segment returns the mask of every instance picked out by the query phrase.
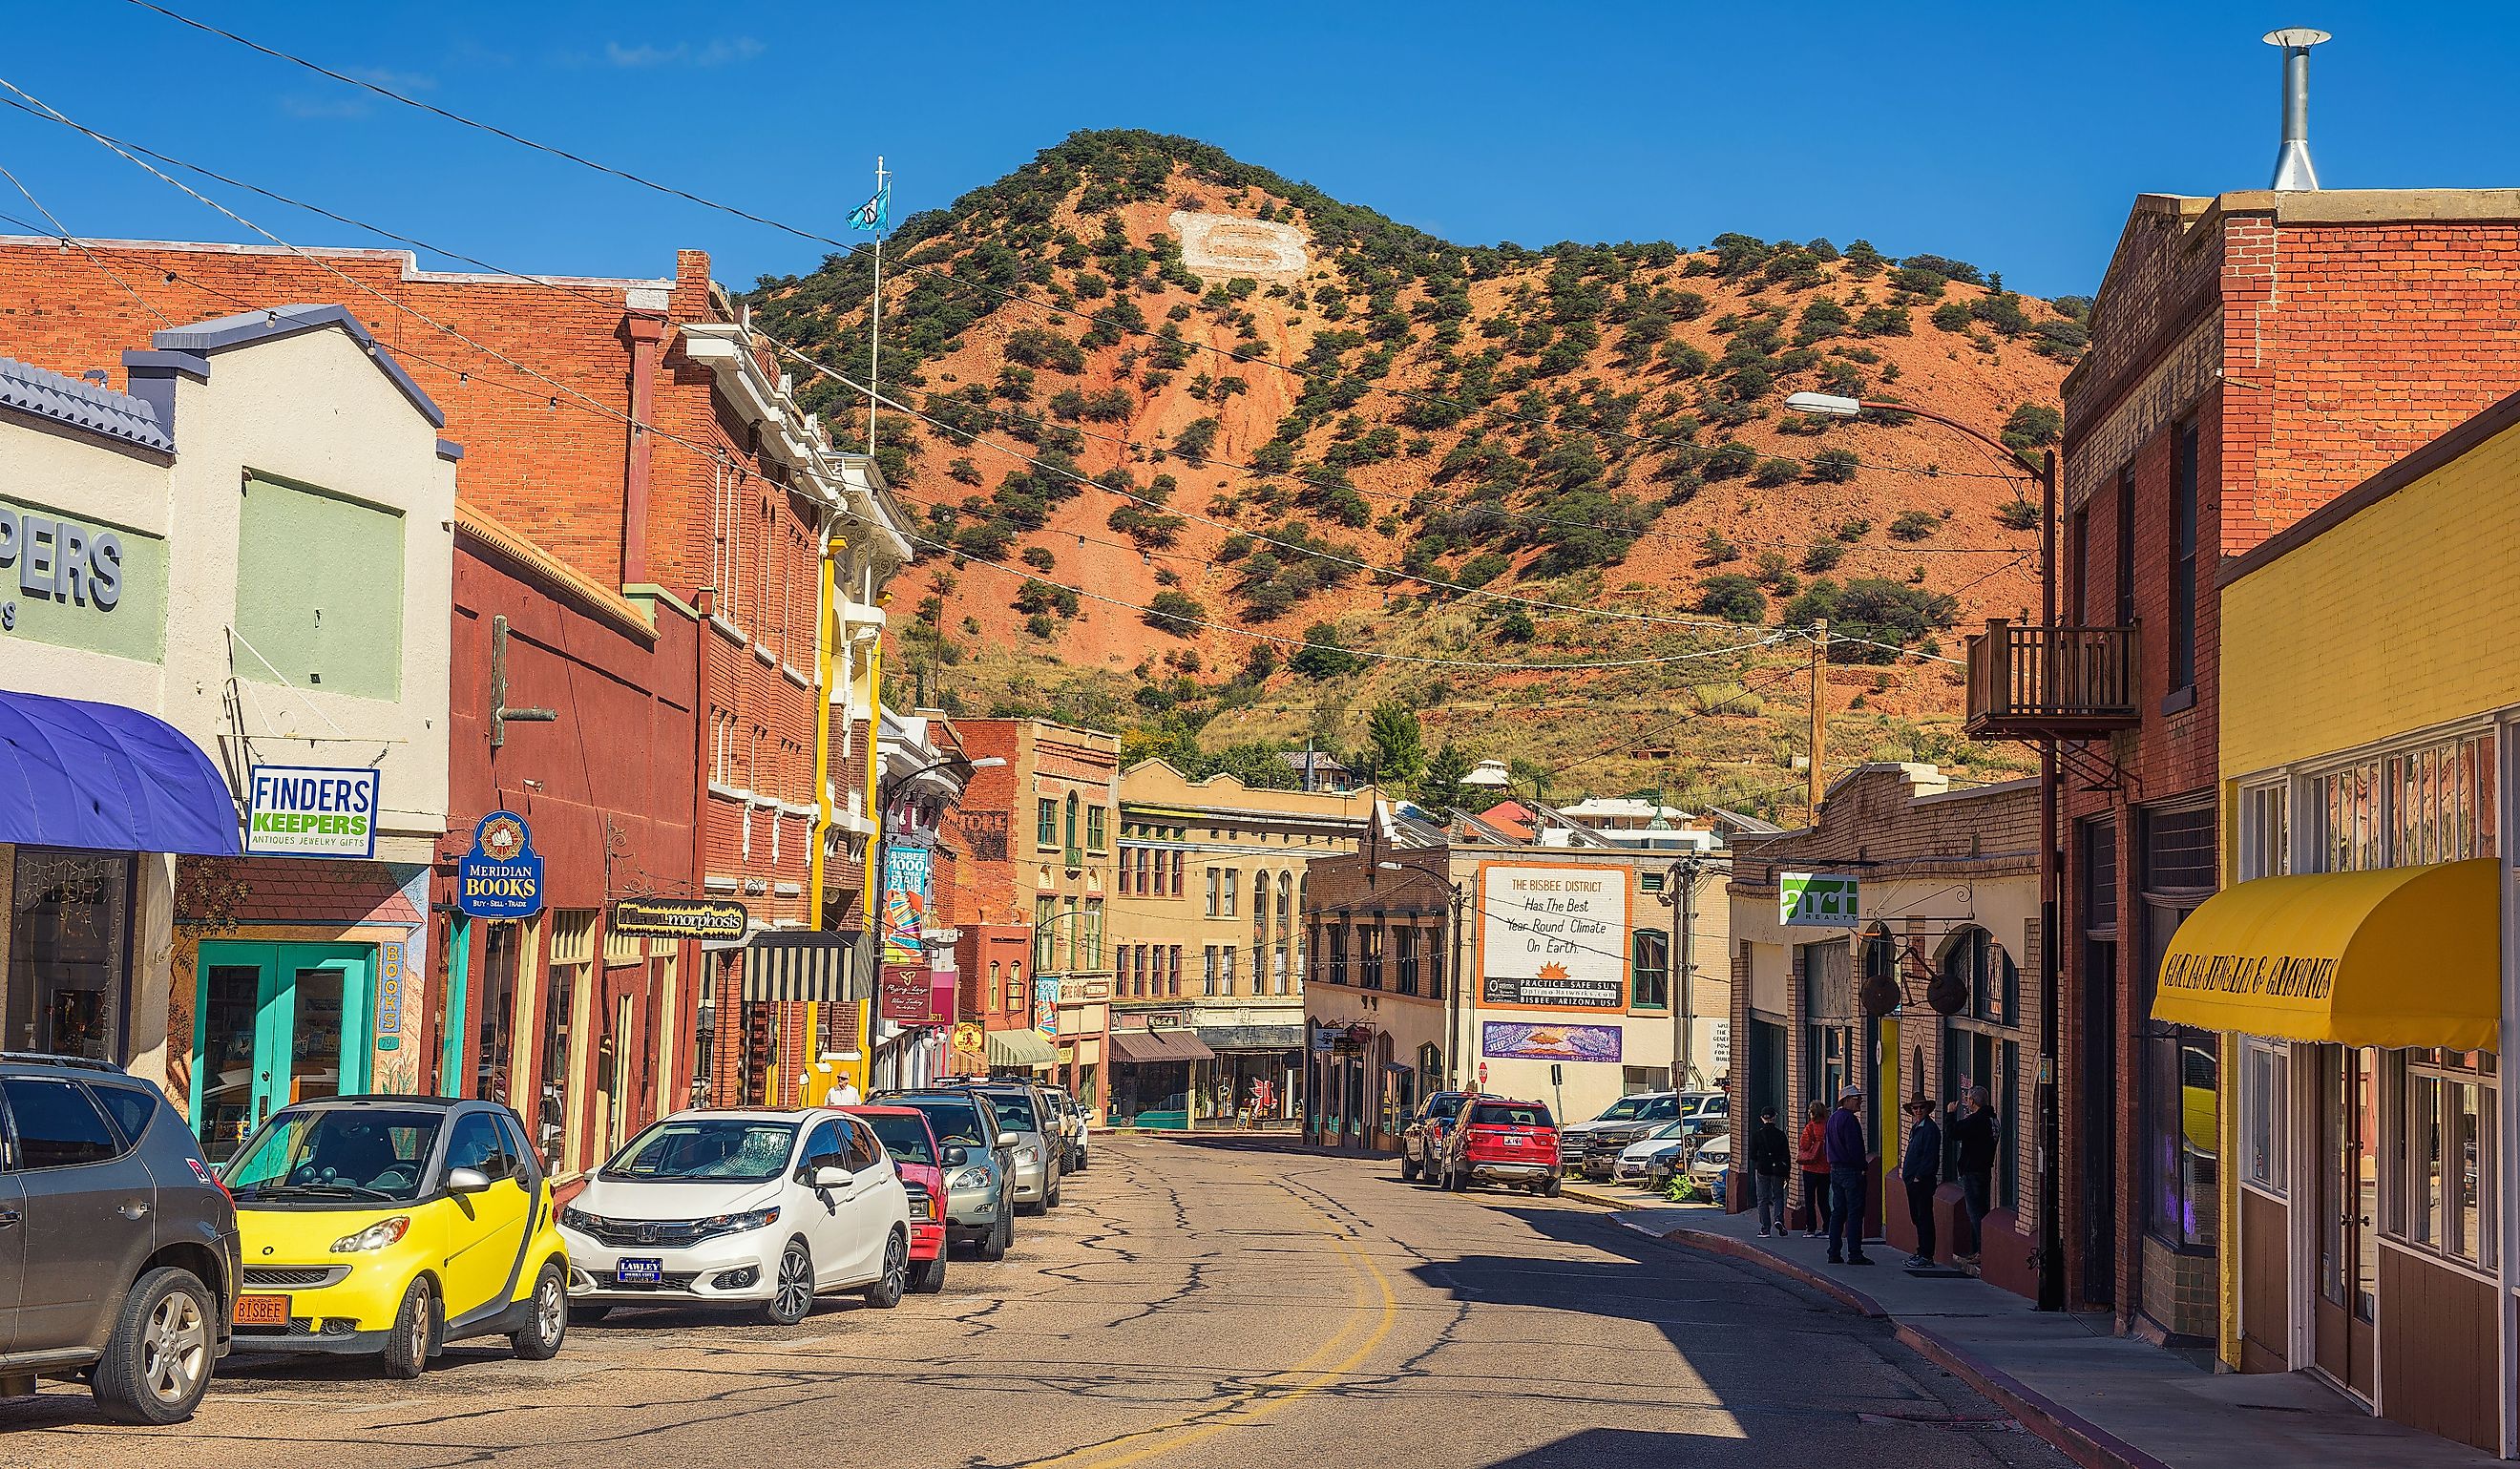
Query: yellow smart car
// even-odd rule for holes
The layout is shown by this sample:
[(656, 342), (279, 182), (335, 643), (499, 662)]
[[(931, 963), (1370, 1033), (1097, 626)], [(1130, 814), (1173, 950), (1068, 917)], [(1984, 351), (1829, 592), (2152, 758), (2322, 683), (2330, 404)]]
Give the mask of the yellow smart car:
[(557, 1354), (566, 1329), (567, 1262), (547, 1179), (515, 1112), (494, 1102), (415, 1096), (346, 1096), (292, 1104), (265, 1121), (222, 1172), (237, 1206), (244, 1268), (234, 1314), (236, 1351), (381, 1355), (388, 1373), (414, 1378), (449, 1341), (506, 1334), (519, 1356), (539, 1361)]

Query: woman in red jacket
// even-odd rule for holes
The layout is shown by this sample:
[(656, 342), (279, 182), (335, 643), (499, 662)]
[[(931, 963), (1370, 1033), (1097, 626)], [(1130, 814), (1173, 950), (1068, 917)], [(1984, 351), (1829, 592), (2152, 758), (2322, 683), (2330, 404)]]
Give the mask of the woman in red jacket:
[(1815, 1239), (1826, 1231), (1830, 1189), (1824, 1143), (1827, 1107), (1816, 1099), (1807, 1107), (1807, 1121), (1799, 1135), (1797, 1149), (1797, 1166), (1802, 1178), (1809, 1227), (1804, 1237)]

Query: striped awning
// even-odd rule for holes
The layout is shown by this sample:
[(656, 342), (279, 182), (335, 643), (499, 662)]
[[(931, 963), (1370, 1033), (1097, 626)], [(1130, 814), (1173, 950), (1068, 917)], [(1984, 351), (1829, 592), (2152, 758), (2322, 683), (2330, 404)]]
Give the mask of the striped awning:
[(868, 933), (802, 930), (765, 930), (754, 934), (746, 945), (742, 983), (743, 999), (755, 1002), (848, 1002), (869, 999), (873, 990), (874, 946)]
[(1058, 1056), (1051, 1042), (1034, 1029), (987, 1031), (985, 1038), (986, 1060), (993, 1068), (1033, 1069), (1054, 1066), (1058, 1063)]

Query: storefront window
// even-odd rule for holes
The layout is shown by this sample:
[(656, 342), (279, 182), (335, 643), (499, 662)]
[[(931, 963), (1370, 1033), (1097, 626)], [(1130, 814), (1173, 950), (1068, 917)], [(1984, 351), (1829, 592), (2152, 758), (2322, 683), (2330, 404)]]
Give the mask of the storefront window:
[(22, 846), (16, 849), (10, 899), (6, 1048), (119, 1061), (124, 1060), (132, 859), (127, 855), (65, 851)]
[(2489, 1270), (2496, 1266), (2498, 1129), (2496, 1060), (2494, 1054), (2418, 1050), (2391, 1053), (2391, 1068), (2401, 1073), (2394, 1091), (2402, 1110), (2395, 1186), (2387, 1231), (2398, 1240), (2421, 1250)]
[(2245, 1182), (2275, 1197), (2283, 1197), (2288, 1187), (2287, 1120), (2290, 1116), (2288, 1049), (2280, 1044), (2247, 1040), (2241, 1049), (2240, 1129)]

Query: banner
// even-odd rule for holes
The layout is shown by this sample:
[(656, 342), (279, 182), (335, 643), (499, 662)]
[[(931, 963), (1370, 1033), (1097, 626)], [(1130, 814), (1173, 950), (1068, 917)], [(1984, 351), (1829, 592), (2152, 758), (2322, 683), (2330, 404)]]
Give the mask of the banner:
[(1058, 1033), (1058, 1002), (1061, 980), (1056, 976), (1043, 977), (1037, 976), (1034, 982), (1034, 1002), (1036, 1029), (1044, 1037), (1056, 1037)]
[(1554, 1025), (1508, 1022), (1481, 1022), (1481, 1054), (1492, 1058), (1613, 1062), (1621, 1060), (1623, 1033), (1618, 1026), (1571, 1024)]
[(1604, 866), (1483, 864), (1479, 875), (1479, 1002), (1494, 1006), (1617, 1011), (1626, 1007), (1629, 943), (1628, 873), (1624, 868)]
[(929, 905), (930, 853), (926, 848), (889, 845), (884, 850), (881, 929), (884, 963), (891, 964), (923, 963), (922, 929)]
[(1859, 880), (1855, 876), (1824, 873), (1782, 872), (1778, 874), (1780, 922), (1786, 926), (1852, 927), (1859, 921)]

